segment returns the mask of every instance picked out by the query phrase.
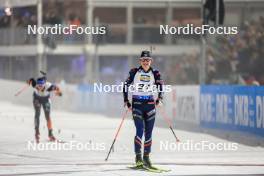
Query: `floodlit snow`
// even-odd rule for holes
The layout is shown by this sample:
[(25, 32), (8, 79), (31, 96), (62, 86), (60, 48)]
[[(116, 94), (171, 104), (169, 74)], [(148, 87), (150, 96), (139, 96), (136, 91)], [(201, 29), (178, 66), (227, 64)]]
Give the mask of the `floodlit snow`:
[[(194, 151), (160, 150), (160, 141), (174, 143), (174, 139), (169, 129), (156, 127), (153, 136), (153, 147), (151, 157), (154, 164), (160, 167), (173, 170), (171, 172), (159, 174), (139, 171), (133, 171), (126, 168), (134, 162), (133, 145), (133, 140), (135, 131), (133, 122), (130, 115), (126, 120), (115, 145), (114, 151), (110, 156), (107, 162), (104, 161), (118, 126), (120, 122), (121, 118), (112, 118), (94, 114), (87, 114), (63, 112), (56, 111), (52, 113), (53, 124), (54, 128), (54, 134), (57, 138), (67, 142), (74, 141), (91, 145), (99, 145), (98, 149), (80, 151), (76, 150), (68, 151), (64, 150), (60, 151), (57, 150), (39, 151), (28, 150), (27, 143), (34, 140), (34, 136), (33, 119), (34, 113), (32, 108), (17, 105), (6, 102), (0, 102), (0, 175), (17, 175), (56, 175), (79, 176), (83, 175), (88, 176), (107, 176), (118, 175), (123, 176), (166, 175), (214, 175), (237, 174), (264, 174), (264, 148), (259, 146), (249, 146), (239, 143), (237, 147), (237, 151)], [(210, 135), (201, 133), (176, 130), (175, 131), (183, 143), (189, 140), (196, 142), (204, 140), (216, 143), (219, 142), (229, 143), (234, 141), (229, 141)], [(41, 120), (41, 140), (43, 144), (47, 144), (47, 132), (45, 120), (42, 111)]]

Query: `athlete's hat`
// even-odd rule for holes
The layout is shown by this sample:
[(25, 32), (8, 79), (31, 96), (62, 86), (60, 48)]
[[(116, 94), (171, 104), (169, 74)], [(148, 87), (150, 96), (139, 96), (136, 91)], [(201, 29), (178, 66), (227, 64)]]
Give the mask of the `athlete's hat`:
[(150, 52), (151, 51), (145, 51), (147, 50), (143, 51), (142, 50), (140, 59), (147, 58), (152, 59)]
[(36, 82), (38, 86), (39, 85), (44, 85), (46, 81), (44, 81), (46, 80), (42, 78), (38, 78)]

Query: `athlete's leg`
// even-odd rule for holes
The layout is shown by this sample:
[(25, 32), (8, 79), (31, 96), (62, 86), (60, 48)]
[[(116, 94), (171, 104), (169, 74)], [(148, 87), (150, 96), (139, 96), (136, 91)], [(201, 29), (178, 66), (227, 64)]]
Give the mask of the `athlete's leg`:
[(42, 104), (44, 111), (47, 124), (48, 132), (49, 137), (53, 137), (52, 128), (52, 122), (50, 117), (51, 105), (50, 101), (48, 98), (46, 99), (42, 102)]
[(144, 127), (143, 114), (141, 110), (141, 105), (139, 103), (141, 102), (133, 102), (132, 109), (133, 118), (136, 129), (136, 135), (134, 139), (134, 149), (136, 154), (140, 154), (141, 156), (142, 139), (143, 134), (144, 130)]
[(36, 97), (34, 97), (33, 100), (33, 105), (35, 112), (34, 121), (35, 135), (39, 135), (39, 131), (40, 119), (41, 105), (39, 99)]
[(144, 155), (148, 155), (151, 151), (152, 139), (152, 133), (155, 121), (155, 117), (156, 113), (155, 105), (153, 104), (148, 104), (144, 106), (146, 110), (144, 114), (145, 131), (144, 151)]
[(148, 167), (152, 167), (151, 161), (150, 160), (149, 155), (151, 151), (152, 139), (152, 133), (155, 121), (155, 113), (156, 115), (155, 105), (153, 104), (146, 104), (145, 107), (144, 115), (145, 131), (144, 151), (143, 160), (144, 165)]

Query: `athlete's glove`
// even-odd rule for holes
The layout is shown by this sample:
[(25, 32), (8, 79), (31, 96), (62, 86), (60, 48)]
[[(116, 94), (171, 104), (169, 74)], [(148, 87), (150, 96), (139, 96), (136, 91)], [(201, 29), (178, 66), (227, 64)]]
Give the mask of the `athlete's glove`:
[(161, 98), (157, 98), (155, 103), (157, 107), (158, 106), (160, 106), (164, 103), (162, 103), (162, 99)]
[(26, 81), (28, 85), (29, 84), (30, 85), (35, 81), (34, 78), (30, 78), (30, 79)]
[(54, 91), (56, 96), (62, 96), (62, 93), (59, 87), (55, 86), (54, 90), (55, 89)]
[(57, 91), (54, 93), (58, 96), (62, 96), (62, 92), (61, 91)]
[(124, 104), (124, 106), (128, 108), (129, 109), (130, 109), (132, 105), (131, 104), (129, 101), (125, 101)]
[(36, 85), (36, 82), (34, 78), (30, 78), (30, 79), (26, 81), (27, 84), (32, 86), (33, 87), (37, 86)]

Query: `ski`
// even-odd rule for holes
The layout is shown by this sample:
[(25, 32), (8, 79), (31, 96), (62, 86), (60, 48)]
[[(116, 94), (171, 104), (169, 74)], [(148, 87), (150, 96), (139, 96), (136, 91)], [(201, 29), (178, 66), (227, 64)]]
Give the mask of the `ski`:
[(127, 168), (135, 170), (144, 171), (156, 173), (168, 172), (172, 170), (167, 169), (157, 168), (158, 167), (153, 167), (149, 168), (151, 167), (141, 166), (130, 166)]
[(168, 169), (165, 169), (154, 166), (153, 166), (149, 169), (156, 170), (163, 172), (170, 172), (172, 170)]
[(129, 166), (128, 168), (133, 170), (144, 171), (156, 173), (161, 173), (161, 171), (156, 170), (148, 168), (149, 167), (141, 166)]
[(128, 166), (127, 168), (135, 170), (145, 170), (143, 166), (138, 166), (134, 165), (136, 166)]

